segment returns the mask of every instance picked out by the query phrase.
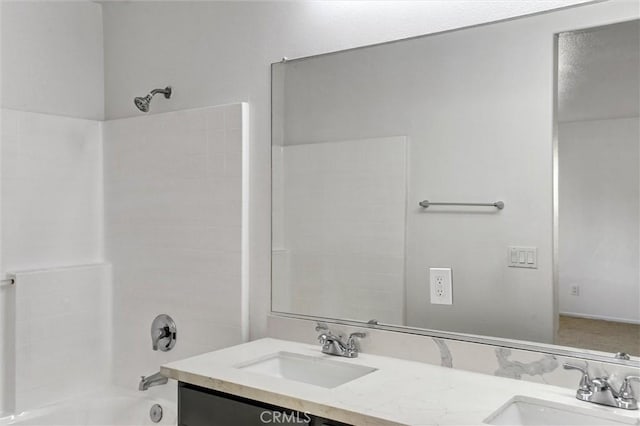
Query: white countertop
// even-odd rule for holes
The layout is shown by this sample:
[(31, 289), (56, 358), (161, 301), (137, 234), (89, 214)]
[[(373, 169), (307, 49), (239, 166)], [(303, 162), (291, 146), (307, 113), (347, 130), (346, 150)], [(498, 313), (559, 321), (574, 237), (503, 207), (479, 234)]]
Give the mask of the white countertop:
[[(483, 420), (516, 395), (552, 401), (573, 407), (615, 414), (637, 420), (639, 412), (600, 406), (575, 400), (575, 392), (565, 388), (475, 373), (415, 362), (361, 353), (358, 358), (350, 359), (322, 354), (320, 346), (266, 338), (171, 363), (160, 367), (163, 375), (179, 381), (335, 420), (356, 425), (482, 425)], [(326, 388), (242, 370), (234, 366), (273, 354), (280, 351), (327, 358), (335, 361), (374, 367), (377, 371), (334, 388)]]

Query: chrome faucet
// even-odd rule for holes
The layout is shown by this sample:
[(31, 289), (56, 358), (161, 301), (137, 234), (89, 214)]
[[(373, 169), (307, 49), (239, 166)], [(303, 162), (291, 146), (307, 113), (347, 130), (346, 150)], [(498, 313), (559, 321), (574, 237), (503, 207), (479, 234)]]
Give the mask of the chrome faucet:
[(141, 380), (139, 384), (139, 391), (145, 391), (154, 386), (163, 385), (168, 382), (168, 378), (164, 376), (159, 372), (149, 376), (141, 376)]
[(566, 363), (562, 366), (568, 370), (575, 370), (580, 371), (582, 375), (576, 395), (576, 398), (583, 401), (630, 410), (638, 410), (638, 402), (634, 395), (630, 382), (634, 380), (640, 380), (640, 376), (626, 376), (619, 390), (616, 390), (609, 381), (608, 377), (598, 377), (591, 379), (586, 368)]
[(358, 338), (362, 338), (366, 337), (366, 333), (357, 332), (350, 334), (346, 341), (344, 341), (342, 336), (336, 336), (329, 330), (327, 325), (323, 323), (319, 323), (316, 327), (316, 331), (324, 331), (317, 337), (322, 346), (322, 352), (326, 354), (351, 358), (355, 358), (358, 356), (359, 350)]

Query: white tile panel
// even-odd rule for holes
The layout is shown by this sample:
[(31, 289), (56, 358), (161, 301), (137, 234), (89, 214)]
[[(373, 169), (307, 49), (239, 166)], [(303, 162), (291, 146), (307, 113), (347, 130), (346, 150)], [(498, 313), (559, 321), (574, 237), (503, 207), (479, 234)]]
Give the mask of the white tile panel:
[[(114, 378), (117, 384), (136, 388), (140, 375), (154, 373), (162, 363), (242, 342), (246, 336), (246, 291), (243, 286), (242, 257), (243, 163), (246, 153), (243, 149), (248, 135), (246, 124), (247, 105), (237, 104), (107, 121), (104, 125), (107, 256), (114, 265), (114, 303), (118, 308), (114, 314)], [(172, 315), (178, 327), (178, 341), (171, 353), (152, 352), (149, 331), (150, 322), (160, 313)]]
[(17, 281), (13, 289), (15, 296), (15, 337), (14, 348), (15, 370), (15, 412), (19, 413), (25, 410), (67, 398), (73, 397), (108, 384), (110, 379), (111, 323), (111, 266), (106, 263), (66, 268), (16, 272)]

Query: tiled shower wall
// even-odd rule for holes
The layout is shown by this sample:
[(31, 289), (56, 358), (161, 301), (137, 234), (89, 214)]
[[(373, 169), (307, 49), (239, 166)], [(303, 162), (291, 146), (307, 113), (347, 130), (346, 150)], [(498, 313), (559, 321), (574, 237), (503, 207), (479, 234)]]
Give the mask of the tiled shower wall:
[[(247, 293), (242, 274), (241, 244), (242, 236), (243, 158), (247, 135), (247, 104), (233, 105), (191, 110), (108, 121), (104, 123), (106, 252), (114, 267), (114, 365), (115, 383), (136, 389), (140, 376), (155, 373), (160, 364), (243, 342), (247, 335)], [(178, 327), (177, 343), (171, 352), (153, 352), (151, 346), (150, 325), (155, 316), (162, 313), (172, 316)], [(173, 393), (171, 386), (150, 391)]]
[[(102, 262), (102, 220), (103, 214), (101, 124), (96, 121), (20, 111), (3, 108), (1, 112), (1, 176), (2, 226), (0, 275), (38, 269), (38, 293), (48, 296), (15, 310), (20, 298), (16, 286), (0, 286), (0, 367), (0, 414), (70, 395), (80, 390), (83, 368), (62, 347), (51, 344), (50, 335), (63, 333), (58, 341), (79, 347), (79, 336), (91, 335), (101, 343), (85, 348), (101, 369), (105, 368), (95, 355), (108, 353), (108, 332), (93, 327), (91, 321), (75, 321), (71, 312), (83, 306), (95, 307), (97, 312), (105, 312), (108, 301), (93, 298), (106, 286), (102, 274), (59, 275), (58, 268)], [(52, 320), (61, 327), (53, 332), (44, 326)], [(98, 376), (91, 376), (93, 386), (102, 386)], [(66, 370), (65, 382), (55, 374)], [(37, 383), (24, 375), (26, 371), (38, 379)], [(59, 361), (54, 371), (50, 365), (53, 359)], [(42, 342), (48, 342), (51, 350), (45, 351)], [(20, 287), (28, 293), (30, 286), (19, 279), (27, 287)], [(16, 314), (21, 318), (19, 327), (16, 321)], [(78, 298), (79, 293), (87, 297), (82, 300)], [(74, 328), (64, 327), (74, 323)], [(56, 381), (57, 388), (50, 387)]]
[(274, 220), (273, 286), (275, 311), (340, 318), (373, 319), (388, 323), (404, 324), (405, 205), (407, 188), (406, 137), (388, 137), (274, 147)]
[(102, 218), (103, 214), (101, 124), (97, 121), (2, 109), (2, 272), (44, 268), (97, 262), (102, 259)]
[(90, 265), (16, 273), (15, 300), (16, 323), (15, 342), (15, 412), (17, 413), (67, 398), (73, 398), (107, 385), (110, 379), (111, 321), (111, 266), (106, 264)]
[[(2, 109), (2, 273), (17, 273), (18, 285), (0, 287), (0, 338), (7, 343), (0, 352), (0, 412), (17, 412), (114, 382), (135, 388), (141, 375), (153, 374), (161, 363), (245, 341), (248, 333), (246, 277), (242, 273), (241, 243), (243, 236), (243, 180), (247, 119), (247, 105), (233, 105), (103, 122)], [(152, 352), (149, 330), (151, 320), (159, 313), (171, 314), (178, 324), (178, 343), (171, 353)], [(65, 329), (58, 346), (52, 343), (45, 324), (52, 320)], [(111, 270), (109, 265), (98, 265), (106, 258), (116, 263), (113, 296), (116, 300), (112, 325), (111, 314)], [(170, 386), (161, 391), (173, 397)], [(109, 238), (103, 238), (106, 223)]]

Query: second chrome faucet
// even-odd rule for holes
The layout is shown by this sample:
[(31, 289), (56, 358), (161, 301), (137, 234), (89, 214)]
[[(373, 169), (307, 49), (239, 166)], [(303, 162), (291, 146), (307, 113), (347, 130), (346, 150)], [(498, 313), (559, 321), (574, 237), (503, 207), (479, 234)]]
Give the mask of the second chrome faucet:
[(366, 337), (366, 333), (357, 332), (355, 333), (351, 333), (346, 340), (340, 335), (336, 336), (331, 332), (326, 324), (322, 323), (318, 323), (316, 327), (316, 331), (323, 332), (317, 337), (322, 346), (322, 352), (326, 354), (344, 357), (353, 358), (357, 357), (360, 349), (358, 339)]
[(570, 370), (578, 370), (582, 375), (576, 395), (577, 399), (587, 402), (610, 406), (623, 409), (634, 410), (638, 410), (638, 402), (633, 393), (630, 382), (634, 380), (640, 380), (639, 376), (629, 376), (625, 377), (619, 389), (614, 388), (610, 382), (608, 377), (602, 377), (590, 378), (586, 367), (565, 363), (564, 368)]

